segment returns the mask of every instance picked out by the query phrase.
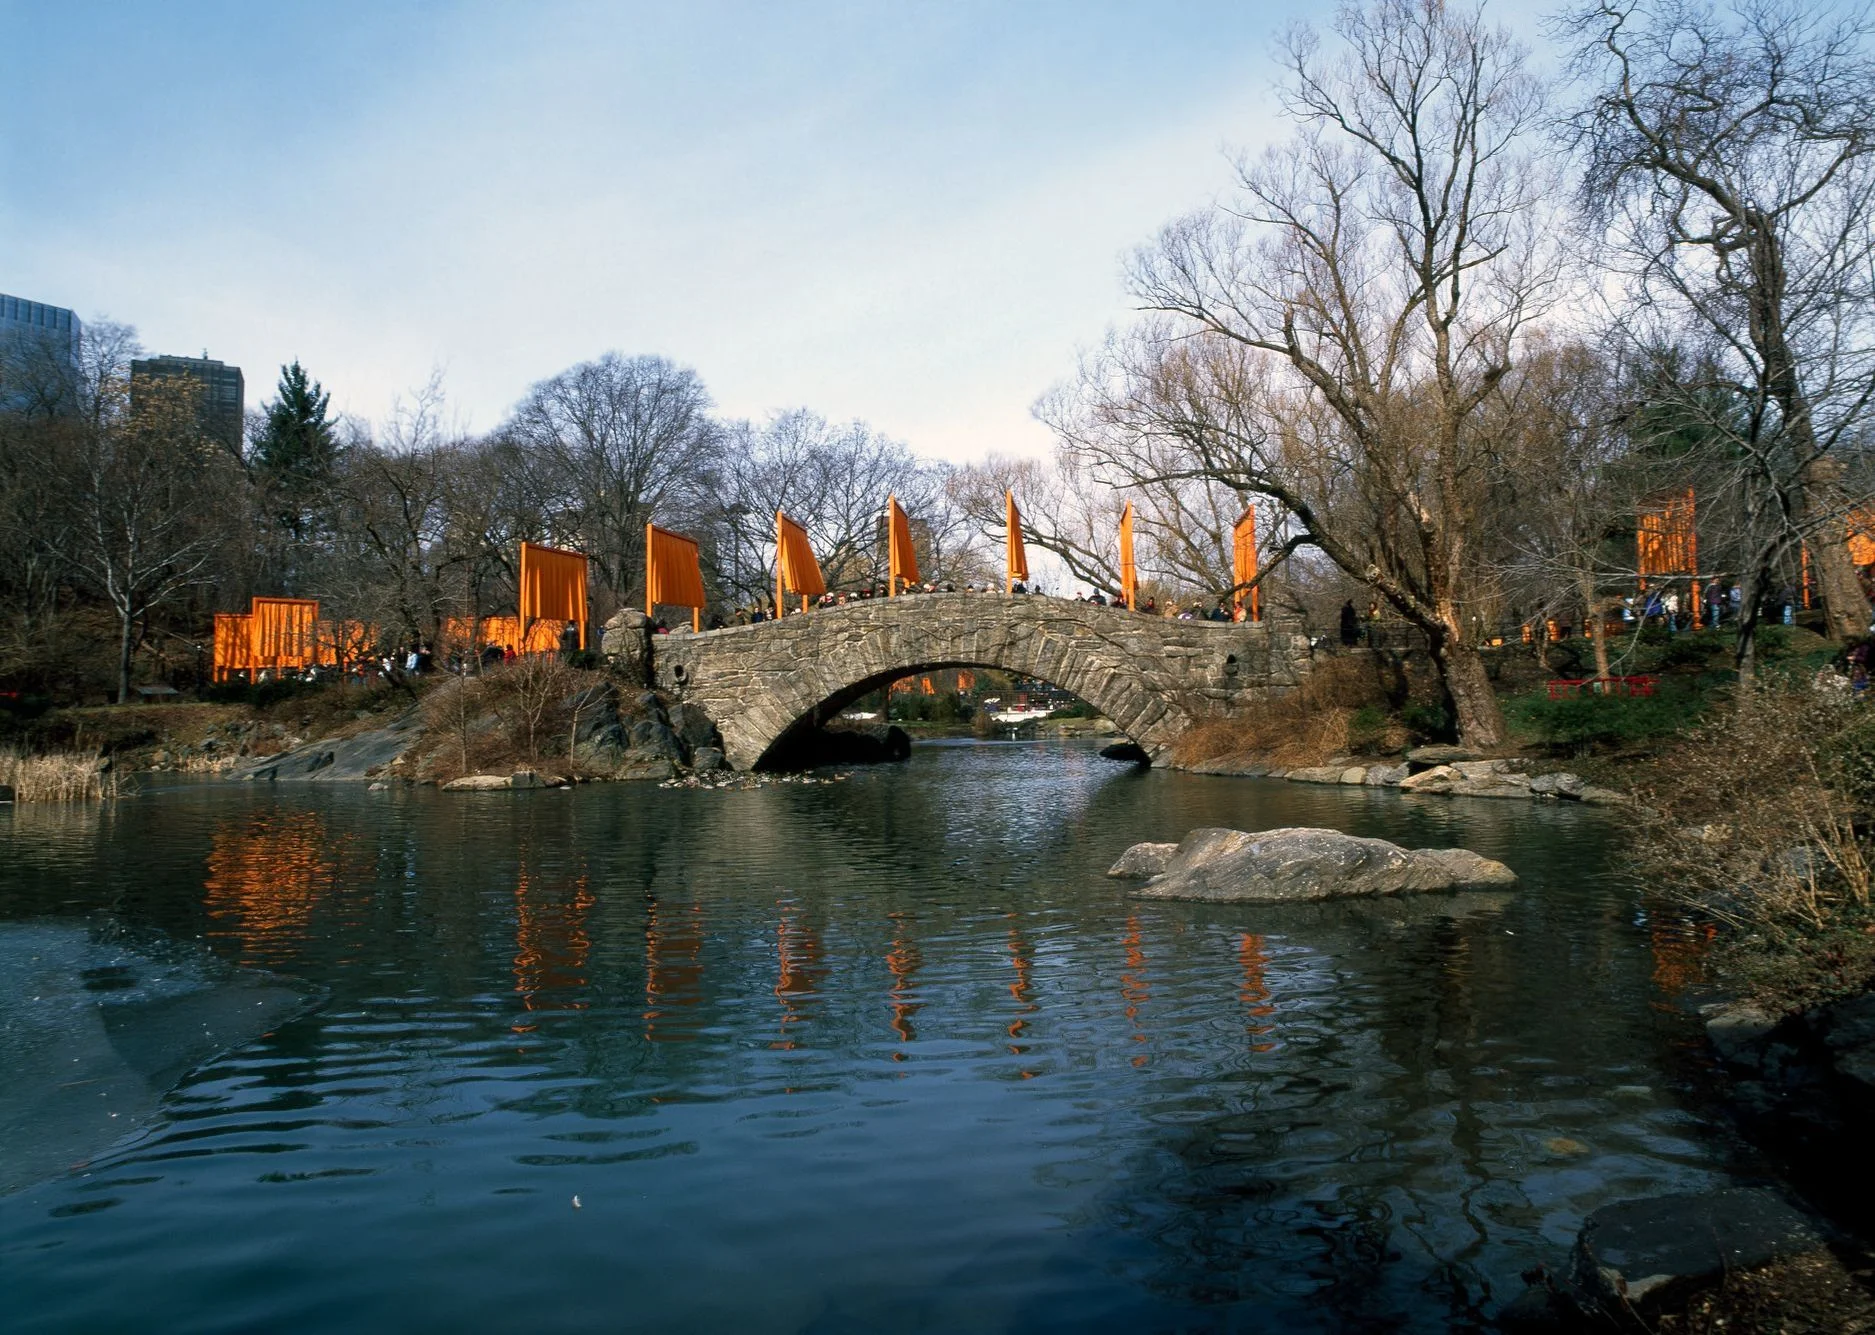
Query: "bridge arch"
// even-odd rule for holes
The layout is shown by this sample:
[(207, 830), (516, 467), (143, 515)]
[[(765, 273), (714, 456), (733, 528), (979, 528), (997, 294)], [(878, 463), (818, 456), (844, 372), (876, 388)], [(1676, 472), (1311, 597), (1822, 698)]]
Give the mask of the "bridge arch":
[(851, 703), (897, 677), (953, 667), (992, 668), (1047, 681), (1091, 703), (1158, 761), (1186, 728), (1201, 720), (1263, 705), (1295, 688), (1308, 668), (1308, 643), (1296, 628), (1278, 623), (1218, 623), (1172, 620), (1053, 597), (951, 593), (862, 600), (776, 621), (691, 635), (655, 636), (651, 666), (656, 685), (707, 713), (722, 733), (726, 758), (735, 769), (754, 769), (790, 729), (830, 718)]

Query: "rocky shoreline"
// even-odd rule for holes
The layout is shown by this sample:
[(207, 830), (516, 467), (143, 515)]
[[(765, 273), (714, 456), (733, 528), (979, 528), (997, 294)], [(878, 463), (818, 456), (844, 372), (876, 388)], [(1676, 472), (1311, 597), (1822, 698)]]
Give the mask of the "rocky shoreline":
[(1207, 775), (1282, 779), (1292, 782), (1359, 787), (1387, 787), (1410, 793), (1449, 796), (1575, 801), (1596, 805), (1621, 805), (1631, 800), (1623, 793), (1591, 785), (1575, 774), (1564, 772), (1527, 774), (1529, 761), (1520, 757), (1489, 757), (1455, 746), (1424, 746), (1407, 752), (1397, 761), (1375, 761), (1341, 757), (1319, 766), (1287, 768), (1272, 765), (1262, 753), (1238, 753), (1178, 767), (1186, 772)]

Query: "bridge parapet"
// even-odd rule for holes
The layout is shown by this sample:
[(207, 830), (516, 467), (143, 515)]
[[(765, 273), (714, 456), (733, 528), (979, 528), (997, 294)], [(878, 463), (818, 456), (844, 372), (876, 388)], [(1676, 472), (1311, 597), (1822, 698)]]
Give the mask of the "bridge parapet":
[(860, 601), (773, 621), (691, 635), (654, 636), (651, 667), (657, 686), (700, 708), (718, 725), (731, 766), (752, 769), (789, 729), (826, 721), (859, 698), (902, 676), (951, 667), (988, 667), (1046, 680), (1090, 702), (1157, 760), (1192, 723), (1265, 704), (1295, 688), (1309, 669), (1309, 648), (1298, 626), (1282, 622), (1228, 623), (1174, 620), (1052, 597), (981, 594), (917, 594)]

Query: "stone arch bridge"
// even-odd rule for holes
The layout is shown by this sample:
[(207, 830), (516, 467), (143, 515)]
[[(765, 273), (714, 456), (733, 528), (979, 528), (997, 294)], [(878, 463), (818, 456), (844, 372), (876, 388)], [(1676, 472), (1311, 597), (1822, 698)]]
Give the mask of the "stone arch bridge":
[(727, 760), (735, 769), (754, 769), (791, 730), (822, 724), (857, 700), (903, 676), (960, 666), (998, 669), (1047, 681), (1094, 705), (1157, 761), (1192, 723), (1266, 705), (1295, 687), (1309, 668), (1309, 645), (1297, 627), (1283, 623), (1220, 623), (1174, 620), (1052, 597), (949, 593), (865, 600), (773, 621), (695, 634), (651, 636), (649, 677), (657, 687), (701, 709), (719, 727)]

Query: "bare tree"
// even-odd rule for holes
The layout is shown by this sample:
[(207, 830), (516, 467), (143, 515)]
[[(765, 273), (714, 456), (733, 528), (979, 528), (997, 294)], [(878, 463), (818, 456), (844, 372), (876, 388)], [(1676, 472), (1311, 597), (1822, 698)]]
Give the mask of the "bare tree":
[(199, 430), (196, 405), (199, 388), (191, 381), (176, 379), (139, 385), (135, 408), (114, 409), (80, 431), (64, 490), (71, 500), (72, 563), (109, 602), (119, 621), (116, 689), (119, 703), (129, 701), (130, 667), (138, 620), (182, 591), (208, 578), (213, 560), (229, 536), (229, 523), (246, 504), (239, 467), (225, 449)]
[(1875, 155), (1875, 65), (1868, 57), (1866, 16), (1773, 0), (1743, 0), (1723, 10), (1688, 2), (1597, 3), (1576, 10), (1564, 27), (1581, 42), (1575, 69), (1588, 94), (1570, 122), (1587, 162), (1581, 198), (1609, 228), (1612, 263), (1630, 279), (1624, 332), (1641, 348), (1691, 343), (1708, 374), (1679, 379), (1681, 408), (1700, 419), (1739, 493), (1742, 600), (1738, 663), (1748, 674), (1761, 593), (1798, 545), (1809, 540), (1833, 636), (1866, 631), (1869, 611), (1842, 539), (1855, 491), (1844, 470), (1875, 386)]
[(706, 389), (694, 371), (656, 356), (625, 357), (608, 353), (533, 385), (501, 431), (549, 469), (578, 544), (592, 557), (602, 581), (621, 603), (643, 587), (644, 524), (655, 517), (667, 523), (685, 523), (702, 509), (696, 483), (715, 460), (720, 440)]
[(1302, 128), (1292, 144), (1238, 167), (1238, 201), (1173, 223), (1133, 264), (1132, 287), (1153, 318), (1093, 360), (1076, 397), (1054, 423), (1070, 448), (1109, 473), (1142, 480), (1203, 476), (1279, 503), (1298, 535), (1373, 589), (1426, 635), (1462, 737), (1489, 746), (1504, 740), (1500, 709), (1469, 633), (1484, 557), (1475, 543), (1498, 454), (1489, 407), (1518, 356), (1528, 325), (1554, 297), (1561, 267), (1542, 220), (1543, 170), (1524, 145), (1543, 115), (1543, 95), (1521, 48), (1470, 8), (1428, 0), (1375, 0), (1337, 14), (1338, 55), (1327, 55), (1309, 28), (1288, 39), (1285, 107)]

